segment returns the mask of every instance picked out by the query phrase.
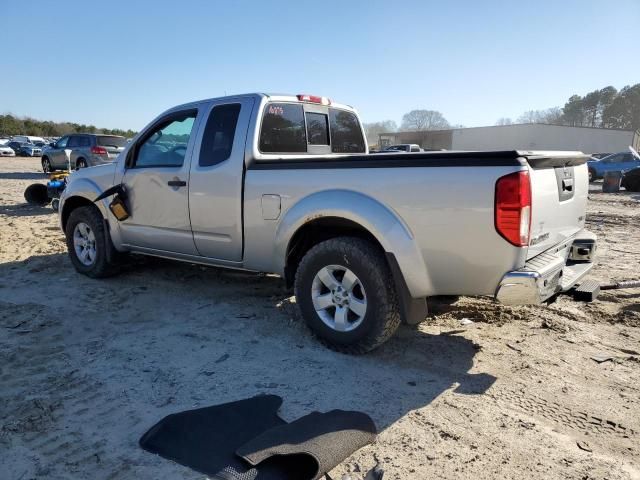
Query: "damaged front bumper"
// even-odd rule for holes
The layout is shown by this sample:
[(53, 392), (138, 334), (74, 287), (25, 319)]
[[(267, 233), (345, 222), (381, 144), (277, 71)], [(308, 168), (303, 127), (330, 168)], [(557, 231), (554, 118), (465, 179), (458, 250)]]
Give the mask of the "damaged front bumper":
[(584, 230), (571, 240), (546, 251), (527, 261), (523, 268), (506, 273), (497, 288), (495, 298), (501, 303), (508, 305), (538, 304), (544, 302), (557, 293), (569, 290), (577, 283), (591, 270), (597, 247), (596, 235), (588, 231)]

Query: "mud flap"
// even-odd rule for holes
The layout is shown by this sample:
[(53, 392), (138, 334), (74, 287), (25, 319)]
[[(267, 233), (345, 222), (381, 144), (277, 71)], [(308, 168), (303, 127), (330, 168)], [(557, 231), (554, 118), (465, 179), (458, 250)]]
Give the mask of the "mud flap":
[(428, 314), (428, 308), (426, 298), (413, 298), (410, 293), (394, 254), (390, 252), (385, 252), (386, 257), (392, 273), (394, 283), (398, 296), (401, 312), (401, 316), (403, 323), (410, 325), (416, 325), (424, 321)]

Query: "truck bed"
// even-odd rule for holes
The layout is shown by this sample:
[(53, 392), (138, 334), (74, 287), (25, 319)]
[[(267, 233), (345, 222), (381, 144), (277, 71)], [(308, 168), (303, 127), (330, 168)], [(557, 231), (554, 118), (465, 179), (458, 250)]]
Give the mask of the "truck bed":
[[(244, 207), (246, 267), (273, 272), (277, 256), (272, 238), (277, 238), (282, 219), (287, 216), (288, 210), (307, 197), (326, 210), (323, 215), (349, 215), (349, 206), (344, 201), (331, 199), (350, 198), (345, 192), (370, 198), (397, 216), (416, 240), (428, 273), (428, 280), (422, 293), (426, 296), (450, 294), (493, 295), (505, 272), (523, 267), (526, 261), (581, 230), (584, 220), (570, 219), (573, 212), (583, 212), (587, 186), (569, 202), (558, 202), (555, 169), (576, 167), (579, 171), (587, 158), (579, 152), (541, 152), (500, 151), (496, 152), (433, 152), (293, 158), (287, 157), (273, 161), (256, 161), (248, 166), (245, 179)], [(553, 226), (547, 239), (534, 246), (517, 248), (505, 241), (496, 231), (494, 225), (494, 201), (496, 179), (520, 170), (530, 170), (533, 187), (533, 205), (532, 225)], [(280, 217), (274, 220), (265, 220), (262, 205), (264, 195), (278, 195), (281, 203)], [(577, 175), (577, 180), (586, 182), (586, 170)], [(545, 207), (536, 209), (536, 201)], [(552, 192), (557, 196), (554, 204)]]

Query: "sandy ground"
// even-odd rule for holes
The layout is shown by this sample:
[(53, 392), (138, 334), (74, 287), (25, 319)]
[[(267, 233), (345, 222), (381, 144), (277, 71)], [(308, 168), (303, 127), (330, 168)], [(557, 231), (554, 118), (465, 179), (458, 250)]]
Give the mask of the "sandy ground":
[[(418, 328), (403, 327), (387, 345), (370, 355), (354, 357), (333, 353), (319, 346), (304, 327), (289, 293), (279, 279), (149, 259), (137, 260), (118, 277), (97, 282), (74, 273), (53, 210), (24, 205), (23, 188), (35, 181), (44, 181), (36, 159), (1, 159), (0, 164), (0, 477), (4, 479), (54, 478), (155, 479), (204, 477), (198, 473), (145, 452), (136, 445), (139, 438), (153, 423), (170, 413), (272, 392), (285, 398), (281, 416), (291, 420), (314, 410), (357, 409), (372, 415), (381, 432), (376, 443), (357, 452), (331, 473), (336, 479), (346, 472), (365, 471), (379, 461), (386, 472), (384, 480), (418, 478), (510, 478), (627, 479), (640, 477), (640, 292), (629, 290), (603, 294), (598, 302), (586, 305), (563, 296), (550, 305), (514, 308), (502, 307), (487, 299), (464, 298), (432, 301), (432, 316)], [(591, 276), (602, 281), (639, 278), (640, 194), (606, 195), (592, 190), (587, 224), (600, 236), (600, 261)], [(598, 353), (610, 354), (614, 360), (599, 364), (589, 358)], [(464, 317), (474, 322), (462, 327)]]

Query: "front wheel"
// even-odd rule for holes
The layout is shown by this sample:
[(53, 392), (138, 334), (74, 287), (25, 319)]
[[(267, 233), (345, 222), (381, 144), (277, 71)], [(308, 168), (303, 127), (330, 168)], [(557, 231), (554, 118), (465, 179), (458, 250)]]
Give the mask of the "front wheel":
[(110, 276), (117, 272), (117, 266), (116, 262), (117, 252), (113, 246), (111, 240), (103, 222), (103, 217), (95, 206), (84, 206), (72, 211), (67, 222), (65, 230), (68, 252), (72, 263), (76, 271), (92, 278), (102, 278)]
[(368, 352), (380, 346), (394, 334), (400, 323), (399, 305), (390, 270), (384, 258), (383, 252), (369, 241), (353, 237), (338, 237), (320, 243), (309, 250), (303, 258), (296, 273), (295, 286), (296, 299), (302, 314), (309, 327), (320, 340), (331, 349), (345, 353), (360, 354)]

